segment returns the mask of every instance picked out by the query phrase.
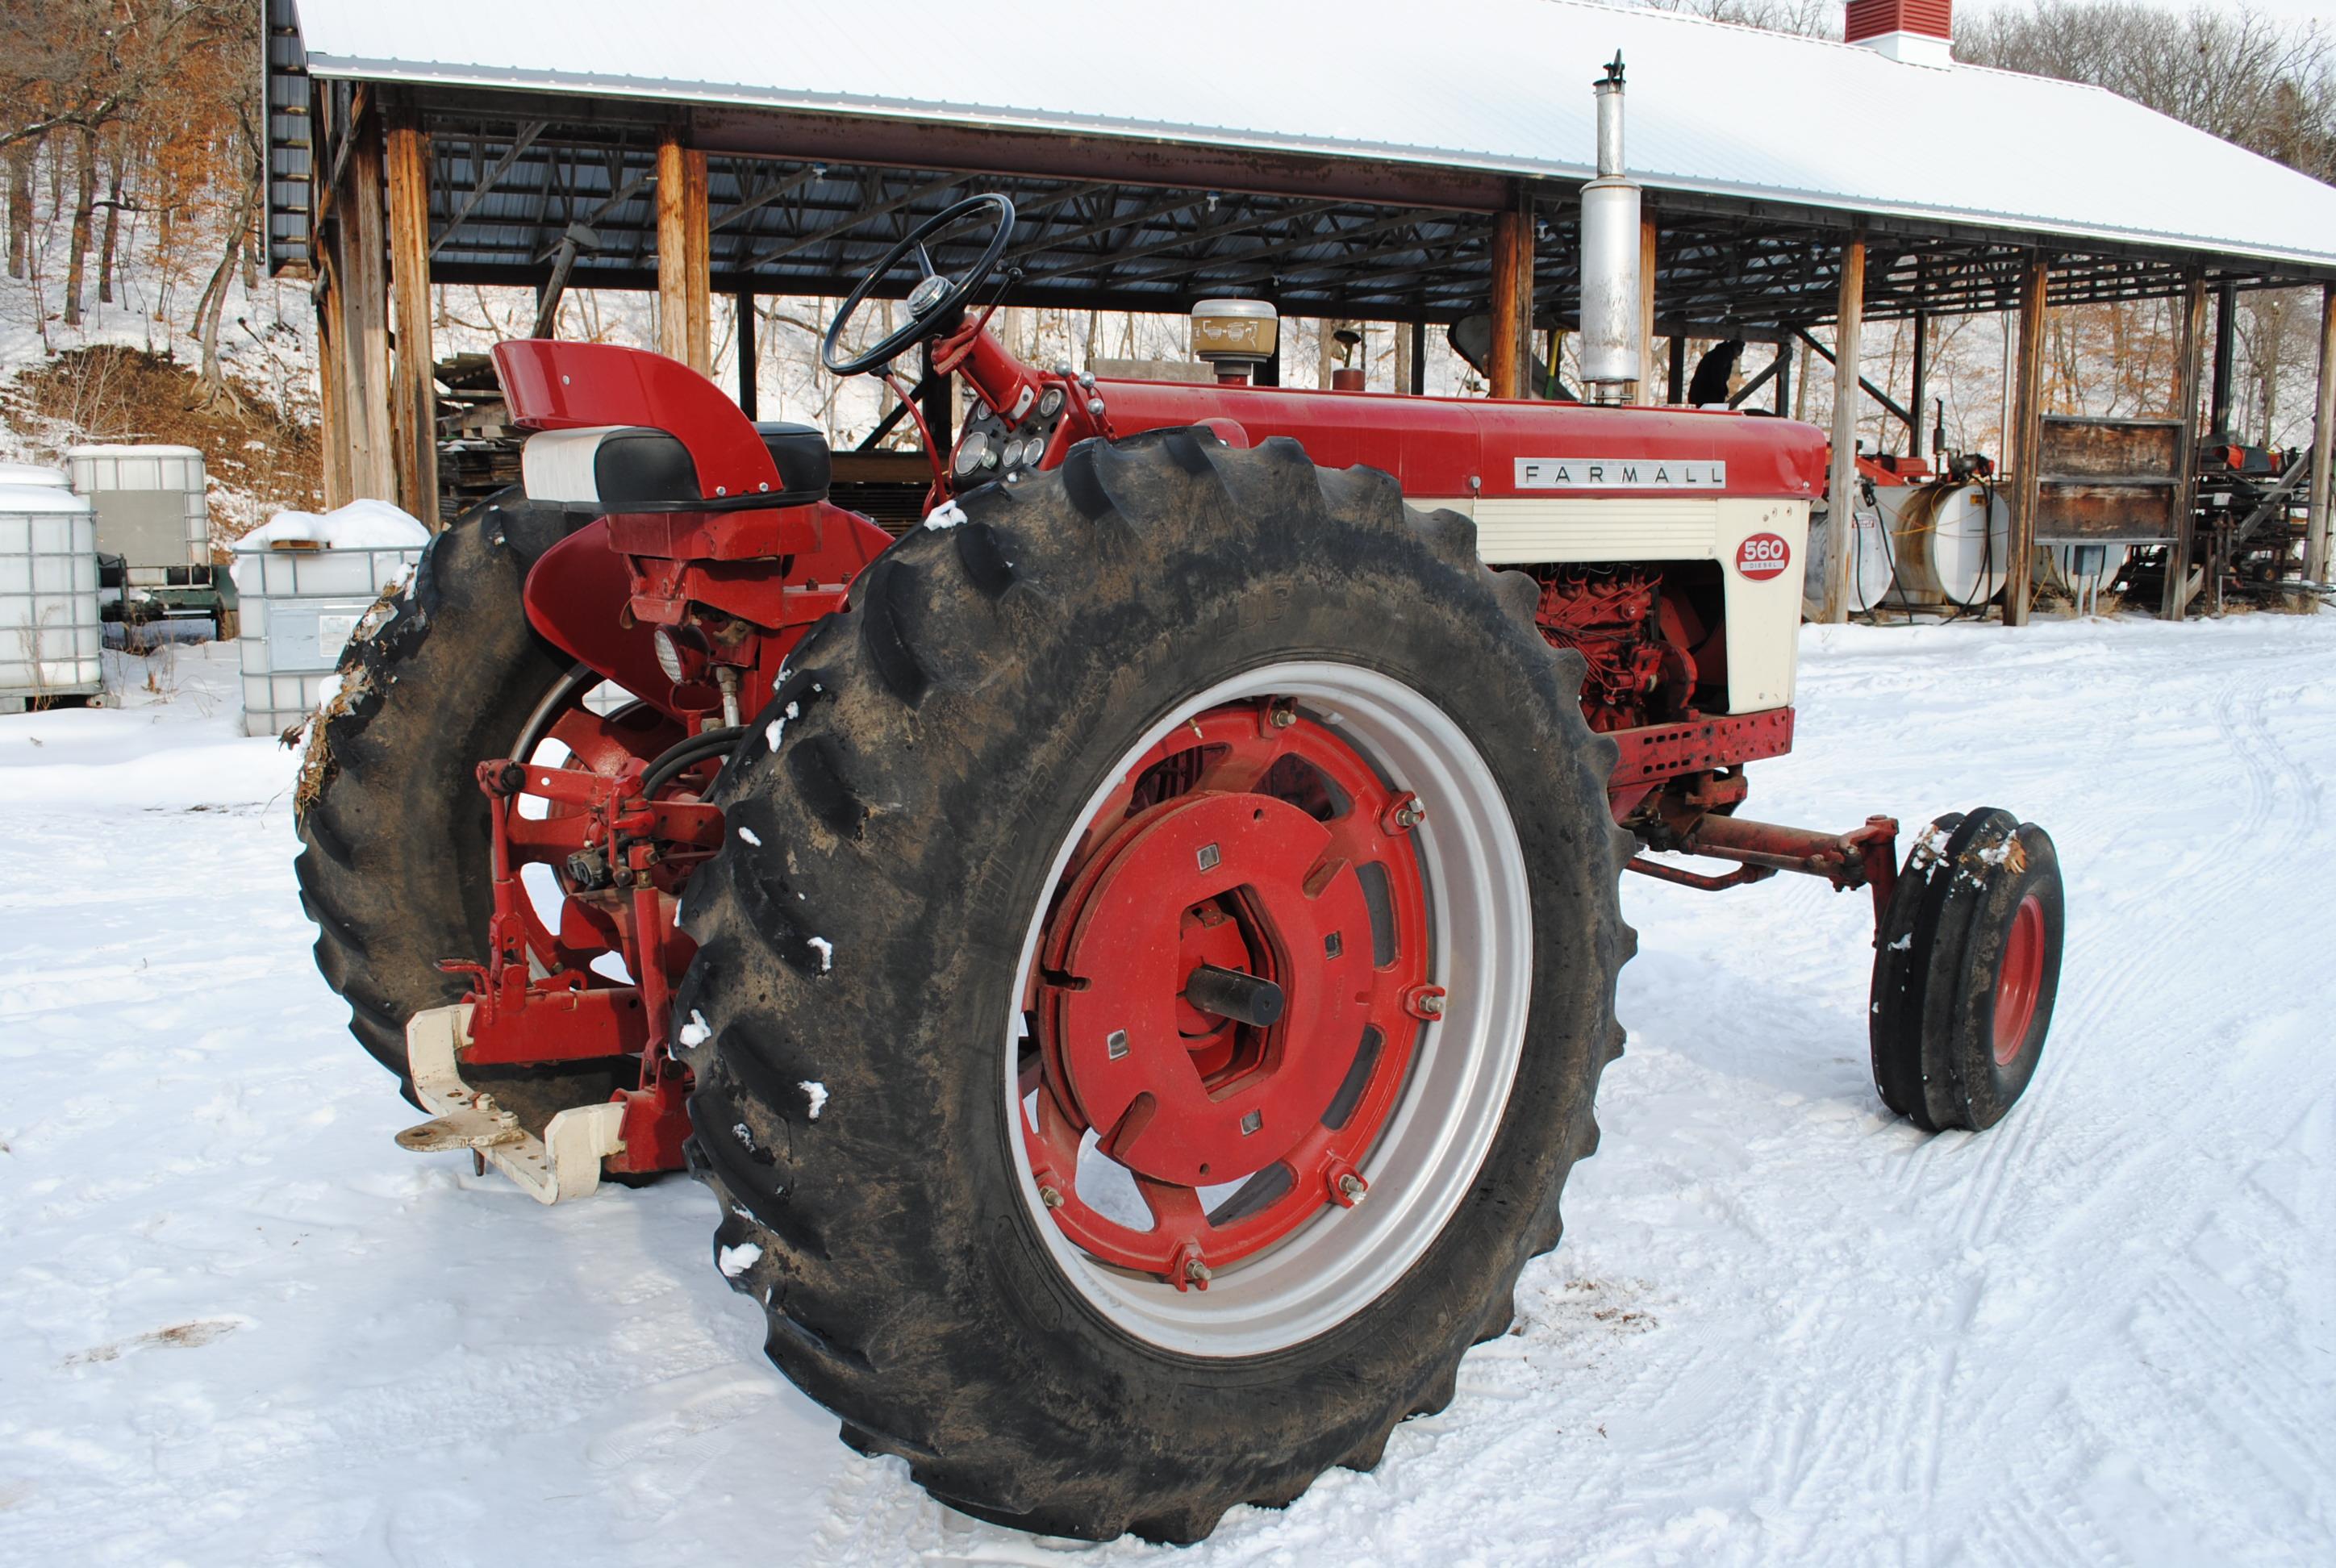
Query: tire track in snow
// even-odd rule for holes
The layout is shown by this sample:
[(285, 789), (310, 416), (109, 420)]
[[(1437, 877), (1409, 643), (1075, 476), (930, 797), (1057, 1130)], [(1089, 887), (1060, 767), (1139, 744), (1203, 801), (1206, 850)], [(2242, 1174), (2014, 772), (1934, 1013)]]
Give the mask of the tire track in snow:
[[(1956, 1231), (1966, 1249), (1986, 1242), (2016, 1210), (2026, 1211), (2040, 1201), (2062, 1205), (2042, 1242), (2046, 1246), (2093, 1228), (2102, 1211), (2127, 1202), (2128, 1177), (2143, 1162), (2142, 1151), (2102, 1126), (2095, 1137), (2074, 1138), (2062, 1104), (2086, 1075), (2070, 1070), (2098, 1053), (2088, 1049), (2096, 1035), (2116, 1037), (2115, 1027), (2138, 981), (2163, 963), (2163, 949), (2131, 940), (2129, 923), (2117, 914), (2160, 901), (2155, 891), (2138, 891), (2103, 912), (2102, 930), (2127, 924), (2125, 941), (2106, 964), (2088, 961), (2098, 956), (2095, 941), (2072, 940), (2054, 1052), (2017, 1114), (1983, 1137), (1969, 1171), (1953, 1172), (1973, 1139), (1968, 1134), (1932, 1136), (1905, 1160), (1899, 1187), (1913, 1207), (1945, 1200), (1963, 1207)], [(2273, 696), (2259, 666), (2223, 682), (2210, 701), (2224, 748), (2236, 753), (2244, 802), (2233, 822), (2208, 842), (2187, 846), (2169, 880), (2185, 888), (2185, 913), (2192, 923), (2212, 926), (2253, 897), (2256, 878), (2275, 869), (2321, 822), (2321, 790), (2299, 765), (2267, 718)], [(1913, 1380), (1925, 1404), (1899, 1476), (1911, 1495), (1937, 1496), (1948, 1427), (1984, 1429), (1995, 1425), (1998, 1406), (2019, 1394), (2018, 1378), (1984, 1362), (1964, 1365), (1952, 1352)], [(2019, 1521), (2020, 1544), (1982, 1555), (2003, 1561), (2062, 1560), (2087, 1553), (2065, 1522), (2029, 1516)], [(2063, 1298), (2035, 1325), (2049, 1342), (2082, 1310), (2083, 1303)], [(2195, 1116), (2205, 1118), (2200, 1100), (2186, 1102)]]
[[(2179, 1394), (2195, 1409), (2197, 1422), (2248, 1454), (2265, 1476), (2307, 1505), (2336, 1462), (2327, 1437), (2325, 1412), (2311, 1408), (2297, 1392), (2292, 1368), (2272, 1365), (2260, 1348), (2234, 1340), (2234, 1314), (2229, 1306), (2209, 1302), (2188, 1276), (2195, 1266), (2186, 1255), (2168, 1261), (2139, 1298), (2141, 1304), (2157, 1312), (2174, 1332), (2175, 1352), (2205, 1340), (2224, 1346), (2216, 1386), (2201, 1389), (2195, 1375), (2184, 1376)], [(2244, 1399), (2232, 1398), (2233, 1384)]]
[[(1966, 1243), (1977, 1243), (1993, 1230), (2009, 1192), (2038, 1189), (2088, 1193), (2087, 1210), (2119, 1189), (2086, 1179), (2065, 1145), (2049, 1133), (2074, 1058), (2081, 1061), (2112, 1006), (2137, 979), (2164, 963), (2164, 952), (2129, 940), (2111, 965), (2082, 975), (2062, 996), (2077, 1004), (2071, 1019), (2056, 1008), (2053, 1035), (2040, 1071), (2017, 1111), (1986, 1134), (1976, 1167), (1962, 1185), (1971, 1195), (1960, 1233)], [(2210, 923), (2253, 895), (2253, 872), (2272, 869), (2287, 855), (2287, 835), (2270, 833), (2283, 798), (2282, 779), (2292, 784), (2304, 775), (2266, 720), (2269, 699), (2262, 672), (2250, 668), (2223, 682), (2212, 701), (2219, 736), (2244, 770), (2245, 804), (2240, 821), (2208, 844), (2190, 847), (2183, 861), (2197, 873), (2185, 877), (2185, 917), (2194, 925)], [(2293, 827), (2304, 833), (2318, 823), (2317, 790), (2308, 794), (2312, 807)], [(2040, 1142), (2046, 1169), (2035, 1171)], [(2089, 942), (2072, 957), (2089, 956)], [(2064, 963), (2064, 987), (2073, 967)]]

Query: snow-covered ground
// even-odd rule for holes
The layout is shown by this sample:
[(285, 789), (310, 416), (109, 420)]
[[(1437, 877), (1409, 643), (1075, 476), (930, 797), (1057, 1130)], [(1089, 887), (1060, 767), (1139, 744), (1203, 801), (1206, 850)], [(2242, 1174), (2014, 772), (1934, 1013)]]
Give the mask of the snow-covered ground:
[[(1332, 1473), (1288, 1512), (1238, 1510), (1186, 1563), (2263, 1563), (2336, 1560), (2336, 1092), (2328, 914), (2336, 843), (2321, 780), (2336, 774), (2336, 618), (2255, 617), (2173, 628), (2144, 621), (1806, 634), (1800, 752), (1755, 770), (1755, 814), (1827, 825), (2001, 803), (2049, 826), (2070, 878), (2067, 981), (2039, 1079), (1990, 1135), (1926, 1137), (1882, 1112), (1865, 1066), (1866, 903), (1788, 879), (1715, 897), (1630, 879), (1625, 895), (1646, 940), (1622, 986), (1631, 1050), (1605, 1080), (1603, 1151), (1576, 1174), (1564, 1246), (1527, 1271), (1518, 1331), (1470, 1355), (1452, 1408), (1399, 1429), (1377, 1474)], [(389, 1138), (412, 1115), (343, 1032), (343, 1011), (312, 969), (290, 873), (289, 755), (236, 734), (229, 651), (185, 648), (122, 709), (0, 719), (0, 1563), (1133, 1563), (1156, 1554), (1134, 1541), (1076, 1549), (968, 1523), (930, 1503), (894, 1462), (860, 1459), (761, 1357), (759, 1319), (710, 1266), (711, 1200), (686, 1178), (547, 1212), (458, 1157), (406, 1155)]]

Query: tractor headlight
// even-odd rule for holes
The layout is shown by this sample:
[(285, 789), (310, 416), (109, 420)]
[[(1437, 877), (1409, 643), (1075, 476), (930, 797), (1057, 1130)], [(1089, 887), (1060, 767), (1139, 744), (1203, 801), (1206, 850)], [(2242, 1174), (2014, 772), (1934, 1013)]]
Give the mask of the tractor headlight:
[(676, 685), (684, 683), (687, 678), (687, 667), (682, 649), (667, 629), (660, 628), (653, 631), (652, 641), (656, 661), (666, 677)]

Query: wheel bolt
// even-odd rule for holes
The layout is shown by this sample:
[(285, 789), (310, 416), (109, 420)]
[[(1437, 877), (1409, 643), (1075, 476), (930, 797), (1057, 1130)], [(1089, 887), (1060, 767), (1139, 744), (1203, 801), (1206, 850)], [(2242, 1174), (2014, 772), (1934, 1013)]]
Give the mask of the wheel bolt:
[(1431, 991), (1419, 996), (1416, 1002), (1416, 1010), (1423, 1017), (1432, 1018), (1440, 1018), (1445, 1012), (1445, 998), (1441, 995)]
[(1204, 1286), (1212, 1279), (1212, 1271), (1197, 1257), (1187, 1260), (1184, 1273), (1185, 1279), (1192, 1283)]
[(1063, 1195), (1058, 1189), (1051, 1185), (1040, 1185), (1039, 1193), (1043, 1205), (1049, 1210), (1060, 1207), (1064, 1201)]
[(1379, 820), (1382, 831), (1391, 835), (1409, 833), (1424, 821), (1427, 813), (1427, 806), (1416, 795), (1405, 792), (1388, 803)]
[(1344, 1204), (1350, 1207), (1360, 1201), (1368, 1191), (1368, 1184), (1358, 1175), (1350, 1172), (1340, 1175), (1336, 1183), (1337, 1195)]
[(1269, 722), (1273, 728), (1288, 728), (1295, 724), (1297, 717), (1293, 706), (1285, 698), (1270, 703), (1269, 709)]

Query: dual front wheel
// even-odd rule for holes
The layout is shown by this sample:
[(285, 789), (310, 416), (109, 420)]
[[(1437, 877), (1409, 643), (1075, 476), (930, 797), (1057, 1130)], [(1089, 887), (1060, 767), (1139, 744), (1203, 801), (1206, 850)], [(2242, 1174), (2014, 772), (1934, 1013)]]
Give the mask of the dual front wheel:
[(1919, 837), (1878, 930), (1869, 1018), (1875, 1085), (1887, 1106), (1927, 1130), (1984, 1129), (2000, 1120), (2026, 1089), (2039, 1066), (2059, 985), (2065, 901), (2055, 847), (2042, 829), (1998, 808), (1942, 816)]

